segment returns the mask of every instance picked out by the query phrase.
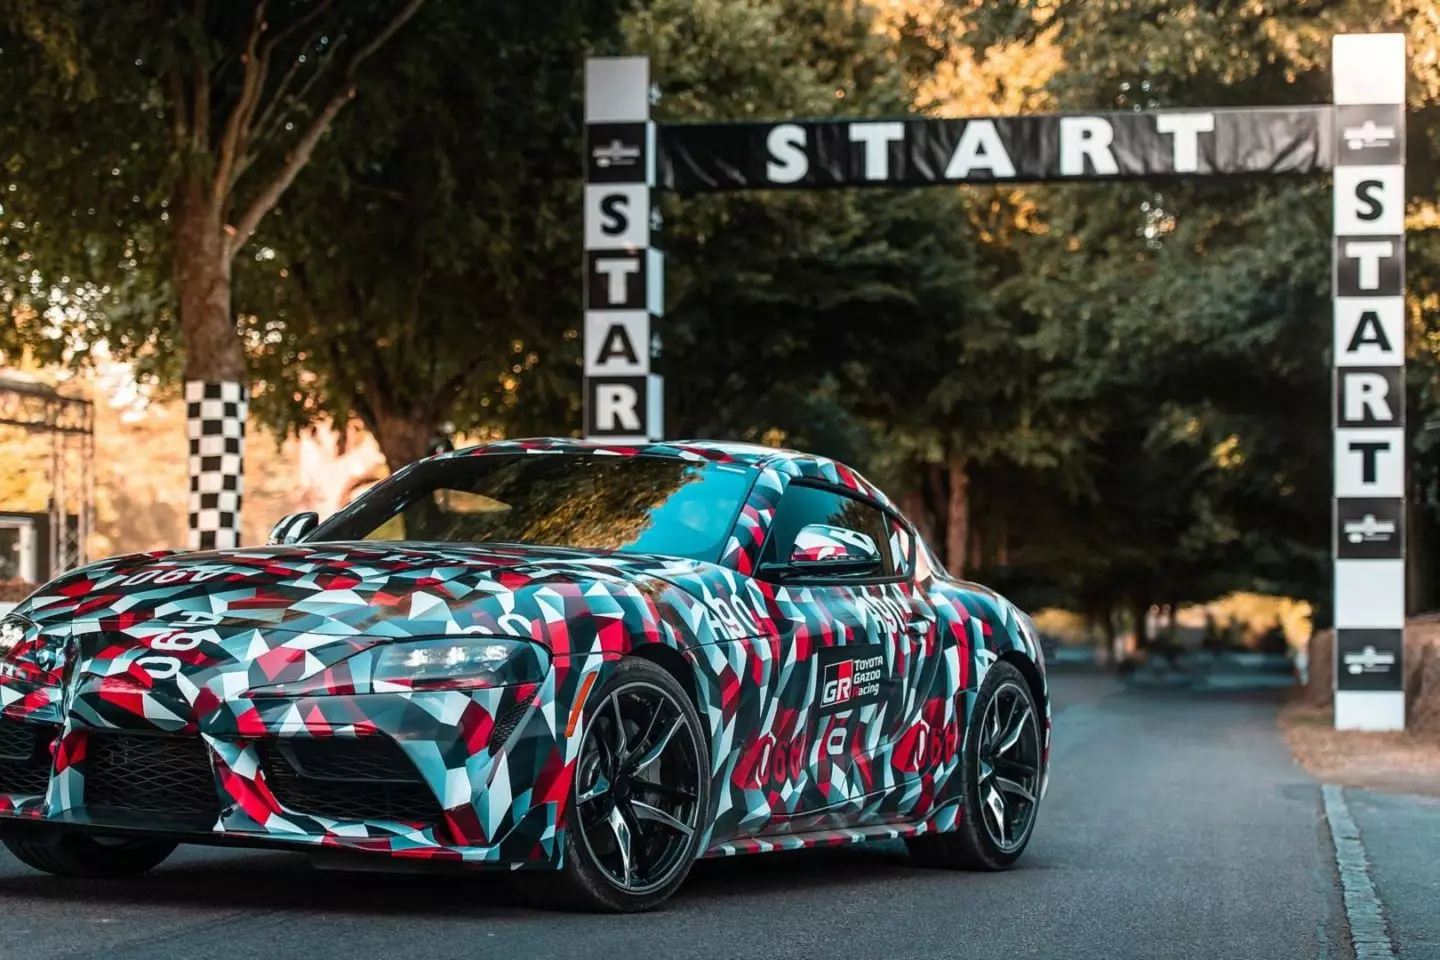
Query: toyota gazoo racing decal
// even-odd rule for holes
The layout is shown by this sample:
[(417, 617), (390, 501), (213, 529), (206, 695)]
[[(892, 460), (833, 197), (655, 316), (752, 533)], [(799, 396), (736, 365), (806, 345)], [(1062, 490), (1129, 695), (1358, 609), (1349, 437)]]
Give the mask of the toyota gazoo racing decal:
[(881, 702), (886, 673), (885, 658), (881, 644), (865, 644), (854, 648), (833, 648), (820, 651), (818, 658), (821, 680), (821, 687), (817, 707), (821, 714), (852, 709)]

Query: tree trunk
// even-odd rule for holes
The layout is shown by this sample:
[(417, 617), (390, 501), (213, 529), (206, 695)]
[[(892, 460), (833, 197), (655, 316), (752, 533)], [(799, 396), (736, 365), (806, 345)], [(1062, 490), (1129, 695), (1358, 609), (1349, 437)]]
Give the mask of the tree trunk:
[(1407, 585), (1405, 610), (1407, 617), (1432, 610), (1435, 606), (1433, 564), (1433, 521), (1426, 503), (1424, 490), (1414, 483), (1413, 458), (1407, 458), (1406, 466), (1408, 495), (1405, 519), (1405, 542)]
[(969, 478), (967, 473), (968, 461), (964, 455), (957, 452), (950, 452), (947, 463), (948, 485), (946, 532), (946, 562), (950, 575), (959, 578), (964, 578), (967, 562), (967, 551), (969, 544)]
[(1143, 651), (1149, 649), (1151, 645), (1151, 638), (1148, 629), (1148, 616), (1150, 605), (1149, 601), (1136, 597), (1131, 600), (1130, 610), (1137, 650)]
[[(900, 508), (912, 522), (921, 538), (928, 544), (934, 543), (932, 522), (930, 512), (926, 504), (924, 495), (921, 489), (917, 488), (903, 495), (900, 500)], [(689, 434), (679, 434), (684, 437)]]
[(943, 559), (946, 546), (948, 515), (946, 503), (947, 499), (943, 468), (941, 464), (929, 463), (925, 467), (922, 477), (923, 496), (927, 506), (926, 514), (931, 524), (931, 536), (928, 542), (936, 556)]
[(249, 383), (242, 343), (236, 333), (231, 308), (231, 267), (227, 241), (203, 178), (195, 174), (182, 179), (175, 196), (176, 238), (176, 283), (182, 344), (185, 350), (184, 378), (189, 449), (189, 486), (188, 545), (190, 549), (221, 549), (239, 546), (243, 492), (243, 459)]
[(382, 408), (373, 411), (373, 422), (367, 424), (374, 435), (389, 469), (392, 473), (409, 464), (426, 456), (435, 433), (435, 425), (414, 416), (405, 416)]

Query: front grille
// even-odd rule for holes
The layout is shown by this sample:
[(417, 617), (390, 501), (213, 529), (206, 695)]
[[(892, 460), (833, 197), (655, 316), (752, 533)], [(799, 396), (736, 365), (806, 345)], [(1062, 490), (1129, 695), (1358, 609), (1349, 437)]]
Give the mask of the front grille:
[(338, 820), (393, 820), (424, 825), (438, 824), (443, 816), (439, 804), (411, 761), (394, 741), (380, 735), (353, 739), (292, 739), (256, 743), (271, 792), (282, 805), (296, 812)]
[(6, 718), (0, 718), (0, 793), (31, 796), (45, 794), (52, 764), (48, 746), (56, 733), (53, 728), (21, 722)]
[(218, 818), (221, 809), (208, 753), (202, 742), (196, 737), (185, 737), (92, 732), (89, 737), (85, 778), (85, 803), (88, 808), (107, 808), (137, 813)]

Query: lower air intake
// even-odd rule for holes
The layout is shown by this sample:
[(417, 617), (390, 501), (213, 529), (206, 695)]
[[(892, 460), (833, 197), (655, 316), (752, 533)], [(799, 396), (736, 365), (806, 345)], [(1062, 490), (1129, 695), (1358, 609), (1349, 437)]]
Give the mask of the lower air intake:
[(378, 735), (354, 739), (334, 738), (312, 739), (299, 738), (256, 743), (269, 787), (279, 803), (296, 812), (336, 820), (392, 820), (428, 826), (438, 825), (442, 818), (441, 806), (411, 761), (394, 741)]
[(30, 724), (6, 718), (0, 718), (0, 794), (31, 796), (43, 795), (47, 789), (51, 766), (49, 746), (57, 731), (52, 727)]
[(99, 732), (89, 734), (84, 786), (85, 805), (90, 808), (105, 808), (131, 813), (180, 816), (211, 819), (218, 818), (221, 809), (208, 752), (199, 738)]

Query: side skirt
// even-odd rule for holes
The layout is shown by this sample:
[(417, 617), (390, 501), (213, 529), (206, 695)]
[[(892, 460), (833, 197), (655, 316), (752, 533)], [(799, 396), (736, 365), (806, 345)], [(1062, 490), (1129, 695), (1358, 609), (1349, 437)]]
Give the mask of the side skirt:
[(771, 852), (842, 846), (906, 838), (930, 833), (953, 831), (958, 823), (960, 807), (958, 802), (938, 811), (924, 821), (912, 824), (889, 824), (849, 828), (833, 828), (765, 837), (740, 838), (713, 845), (703, 854), (703, 858), (714, 858)]

